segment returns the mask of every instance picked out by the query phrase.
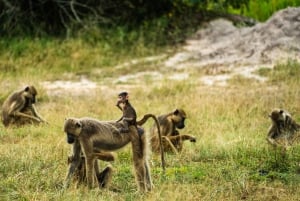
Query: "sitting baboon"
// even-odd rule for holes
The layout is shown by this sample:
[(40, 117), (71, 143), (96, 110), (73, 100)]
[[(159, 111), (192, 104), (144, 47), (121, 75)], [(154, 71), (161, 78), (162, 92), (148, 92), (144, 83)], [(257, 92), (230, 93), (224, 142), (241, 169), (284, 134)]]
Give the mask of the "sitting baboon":
[[(94, 166), (96, 175), (98, 182), (100, 188), (106, 188), (110, 185), (113, 171), (113, 168), (109, 165), (101, 172), (99, 172), (99, 166), (97, 160), (95, 160), (95, 162)], [(87, 182), (86, 171), (85, 158), (81, 152), (81, 156), (79, 159), (79, 164), (77, 168), (75, 169), (74, 174), (74, 181), (77, 182), (77, 186), (80, 184), (84, 184)], [(113, 155), (109, 152), (105, 153), (99, 153), (97, 159), (104, 161), (114, 161), (114, 155)], [(70, 165), (75, 161), (73, 160), (78, 160), (73, 155), (68, 157), (68, 165)]]
[[(87, 183), (86, 171), (85, 158), (80, 145), (79, 141), (76, 139), (72, 145), (72, 155), (68, 157), (68, 161), (69, 169), (66, 180), (65, 184), (65, 188), (69, 186), (72, 176), (73, 176), (74, 181), (77, 182), (77, 186), (83, 183)], [(113, 170), (111, 166), (107, 166), (102, 172), (99, 172), (99, 167), (98, 162), (99, 161), (95, 160), (94, 165), (95, 172), (98, 182), (100, 188), (105, 188), (109, 186), (112, 176), (112, 172)], [(93, 151), (93, 155), (95, 159), (98, 159), (104, 161), (113, 161), (115, 160), (115, 156), (110, 152), (102, 152), (99, 150), (95, 148)]]
[(126, 133), (129, 131), (128, 126), (132, 125), (137, 126), (137, 124), (136, 120), (137, 116), (136, 112), (134, 108), (129, 101), (129, 97), (127, 92), (121, 92), (118, 96), (118, 100), (116, 106), (121, 110), (123, 114), (122, 117), (116, 122), (121, 122), (123, 125), (124, 126), (119, 129), (121, 133)]
[(36, 101), (36, 99), (37, 91), (34, 86), (26, 86), (25, 88), (10, 95), (4, 102), (2, 108), (2, 121), (5, 127), (7, 127), (12, 124), (20, 126), (26, 124), (31, 123), (35, 123), (46, 122), (37, 112), (34, 105)]
[(272, 121), (272, 125), (270, 127), (268, 131), (267, 140), (270, 144), (276, 147), (277, 146), (283, 146), (281, 147), (286, 148), (291, 145), (292, 145), (295, 140), (299, 137), (300, 132), (300, 125), (296, 123), (288, 112), (282, 109), (274, 109), (269, 116), (270, 117)]
[[(74, 173), (80, 163), (80, 152), (82, 151), (85, 158), (87, 180), (88, 186), (92, 188), (97, 186), (97, 176), (95, 172), (95, 161), (97, 157), (95, 154), (95, 150), (104, 152), (118, 150), (131, 142), (132, 146), (134, 169), (135, 167), (135, 177), (140, 191), (151, 191), (153, 185), (151, 180), (150, 169), (148, 162), (148, 152), (146, 134), (138, 134), (136, 126), (129, 126), (129, 132), (125, 135), (120, 133), (118, 128), (119, 124), (115, 122), (100, 121), (90, 118), (69, 118), (65, 120), (64, 131), (67, 135), (67, 142), (70, 144), (79, 142), (77, 146), (73, 145), (73, 155), (76, 159), (70, 165), (66, 182), (67, 185), (71, 177)], [(157, 129), (159, 130), (159, 125), (157, 120), (154, 115), (145, 115), (143, 119), (136, 124), (141, 125), (150, 117), (154, 118), (157, 125)], [(165, 168), (165, 165), (163, 153), (163, 147), (161, 147), (162, 159), (162, 167)], [(160, 135), (159, 131), (158, 135)]]
[[(157, 118), (160, 124), (161, 134), (162, 135), (163, 147), (164, 151), (166, 151), (176, 153), (181, 152), (183, 147), (183, 143), (185, 140), (189, 140), (192, 142), (196, 142), (196, 138), (193, 136), (185, 134), (180, 134), (178, 130), (176, 129), (183, 129), (185, 126), (186, 112), (182, 109), (176, 109), (176, 110), (170, 113), (159, 116)], [(155, 127), (150, 128), (151, 141), (152, 151), (155, 152), (159, 151), (159, 144), (158, 139), (156, 133)]]

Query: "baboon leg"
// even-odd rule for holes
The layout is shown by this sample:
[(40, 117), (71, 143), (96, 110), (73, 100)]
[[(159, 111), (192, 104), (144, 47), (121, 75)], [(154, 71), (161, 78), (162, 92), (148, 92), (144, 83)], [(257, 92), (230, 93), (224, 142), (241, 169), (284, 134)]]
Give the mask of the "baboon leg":
[(115, 159), (114, 155), (112, 153), (108, 152), (98, 152), (100, 153), (95, 153), (93, 154), (94, 158), (96, 158), (103, 161), (114, 161)]
[(179, 140), (181, 141), (190, 140), (192, 142), (196, 142), (196, 138), (193, 136), (185, 134), (179, 134), (181, 135), (169, 136), (168, 135), (169, 140), (173, 143), (175, 143)]
[(98, 161), (96, 160), (94, 160), (94, 168), (95, 174), (96, 176), (100, 174)]
[(33, 120), (37, 122), (41, 122), (41, 120), (36, 117), (32, 116), (29, 115), (21, 112), (16, 112), (15, 111), (14, 116), (27, 118)]
[(151, 191), (153, 189), (153, 185), (151, 177), (150, 168), (148, 161), (145, 161), (144, 166), (145, 166), (146, 176), (146, 187), (147, 191)]
[(101, 173), (97, 174), (98, 181), (99, 183), (99, 187), (102, 188), (108, 188), (111, 182), (113, 172), (113, 168), (111, 166), (107, 166)]
[(74, 174), (74, 173), (78, 168), (82, 161), (81, 158), (81, 150), (80, 145), (78, 141), (75, 141), (73, 145), (73, 154), (70, 159), (69, 157), (68, 160), (70, 160), (71, 164), (69, 166), (68, 174), (67, 174), (64, 185), (64, 188), (68, 188), (71, 180)]
[(94, 168), (95, 168), (95, 160), (93, 159), (86, 159), (86, 168), (87, 180), (88, 186), (89, 188), (93, 188), (97, 187), (96, 172)]
[(164, 136), (162, 136), (162, 139), (164, 143), (163, 143), (165, 148), (167, 148), (165, 149), (169, 148), (176, 154), (178, 154), (178, 152), (176, 148), (175, 148), (173, 144), (169, 138), (170, 137)]
[(143, 155), (144, 165), (146, 173), (145, 172), (146, 187), (147, 191), (151, 191), (153, 188), (153, 184), (152, 182), (150, 168), (148, 160), (149, 160), (149, 154), (148, 156), (149, 151), (147, 142), (146, 135), (140, 135), (139, 133), (140, 139), (141, 137), (141, 142), (143, 149)]
[(130, 125), (131, 134), (131, 138), (133, 157), (133, 162), (134, 164), (136, 181), (140, 191), (147, 191), (146, 184), (146, 170), (144, 162), (145, 157), (143, 148), (144, 149), (141, 137), (139, 136), (135, 127), (131, 126)]

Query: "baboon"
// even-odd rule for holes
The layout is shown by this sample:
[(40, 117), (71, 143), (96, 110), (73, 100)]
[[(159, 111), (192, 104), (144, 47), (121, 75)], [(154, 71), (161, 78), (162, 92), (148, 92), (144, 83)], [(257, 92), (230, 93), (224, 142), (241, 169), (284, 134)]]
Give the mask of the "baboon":
[[(71, 179), (72, 175), (77, 184), (78, 185), (83, 183), (87, 183), (86, 171), (85, 158), (83, 153), (79, 142), (77, 138), (73, 143), (73, 152), (71, 156), (69, 156), (67, 161), (69, 166), (69, 169), (68, 174), (66, 179), (65, 188), (69, 186)], [(100, 188), (105, 188), (109, 186), (112, 176), (112, 174), (113, 170), (111, 166), (107, 166), (102, 172), (99, 172), (99, 167), (98, 162), (96, 159), (94, 163), (94, 168), (95, 172), (98, 182)], [(99, 150), (95, 148), (94, 150), (93, 148), (93, 157), (100, 160), (105, 161), (113, 161), (115, 160), (115, 156), (110, 152), (102, 152)]]
[(10, 125), (18, 125), (18, 126), (30, 123), (37, 123), (46, 122), (37, 112), (34, 105), (36, 101), (37, 90), (36, 90), (34, 86), (26, 86), (25, 88), (19, 91), (12, 93), (4, 102), (2, 108), (2, 121), (5, 127), (7, 127)]
[[(185, 126), (186, 112), (182, 109), (177, 109), (173, 111), (173, 112), (159, 116), (157, 118), (160, 124), (161, 134), (162, 135), (163, 147), (164, 151), (166, 151), (176, 153), (181, 152), (183, 147), (183, 143), (185, 140), (189, 140), (192, 142), (196, 142), (196, 137), (190, 135), (184, 134), (180, 134), (178, 130), (176, 129), (183, 129)], [(154, 125), (150, 130), (151, 140), (152, 151), (155, 152), (159, 151), (159, 144)]]
[[(94, 166), (97, 179), (99, 187), (102, 188), (107, 188), (110, 184), (112, 176), (113, 170), (113, 168), (109, 165), (101, 172), (99, 172), (99, 166), (97, 160), (95, 160), (95, 162)], [(87, 182), (86, 171), (85, 158), (81, 152), (81, 155), (79, 159), (78, 166), (75, 170), (74, 173), (74, 181), (78, 182), (77, 183), (77, 187), (80, 184), (86, 183)], [(115, 160), (114, 155), (109, 152), (105, 153), (104, 153), (99, 152), (97, 158), (98, 160), (107, 161), (113, 161)], [(73, 155), (68, 157), (68, 165), (70, 165), (77, 160)]]
[(122, 117), (116, 122), (122, 122), (123, 125), (124, 126), (119, 129), (121, 133), (125, 133), (129, 132), (128, 126), (132, 125), (136, 126), (136, 121), (137, 115), (135, 110), (129, 101), (129, 97), (127, 92), (121, 92), (118, 96), (118, 100), (116, 105), (123, 113)]
[(291, 115), (286, 111), (282, 109), (277, 109), (276, 107), (269, 115), (272, 121), (272, 124), (268, 130), (267, 139), (268, 142), (275, 147), (277, 146), (281, 146), (286, 149), (288, 146), (292, 145), (295, 140), (299, 137), (300, 125), (294, 121)]
[[(145, 134), (139, 134), (137, 131), (136, 126), (130, 125), (128, 135), (121, 134), (118, 129), (119, 124), (115, 122), (101, 121), (90, 118), (69, 118), (65, 120), (64, 131), (67, 136), (67, 142), (70, 144), (78, 142), (78, 144), (73, 146), (73, 154), (76, 159), (72, 163), (69, 168), (66, 184), (68, 184), (70, 179), (74, 172), (78, 168), (80, 153), (82, 151), (85, 158), (87, 181), (89, 187), (92, 188), (96, 186), (97, 180), (94, 166), (96, 158), (95, 154), (95, 150), (100, 151), (113, 151), (121, 148), (130, 143), (132, 144), (133, 160), (135, 171), (135, 177), (140, 191), (151, 191), (153, 185), (151, 180), (150, 169), (148, 162), (148, 157), (147, 140)], [(144, 116), (145, 117), (136, 124), (141, 125), (151, 116), (157, 124), (157, 129), (159, 130), (159, 125), (157, 120), (154, 115), (149, 114)], [(163, 148), (161, 145), (162, 165), (164, 171), (165, 168), (165, 164), (163, 152)], [(158, 135), (160, 135), (159, 131)]]

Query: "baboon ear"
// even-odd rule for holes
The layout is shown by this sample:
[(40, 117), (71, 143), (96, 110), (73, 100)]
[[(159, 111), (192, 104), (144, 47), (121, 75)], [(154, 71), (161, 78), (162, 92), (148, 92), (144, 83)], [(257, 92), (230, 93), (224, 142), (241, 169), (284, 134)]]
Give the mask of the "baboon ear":
[(29, 86), (26, 86), (24, 90), (24, 91), (28, 92), (26, 91), (29, 91)]
[(281, 114), (284, 113), (284, 112), (281, 108), (279, 113)]
[(178, 115), (179, 114), (179, 110), (177, 108), (173, 113), (174, 115)]

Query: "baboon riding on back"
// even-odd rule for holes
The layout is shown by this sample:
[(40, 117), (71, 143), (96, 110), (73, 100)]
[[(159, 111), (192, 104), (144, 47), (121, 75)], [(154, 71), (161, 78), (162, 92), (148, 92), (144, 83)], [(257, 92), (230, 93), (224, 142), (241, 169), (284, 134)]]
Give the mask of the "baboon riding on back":
[[(67, 187), (72, 177), (79, 166), (82, 158), (80, 153), (82, 152), (85, 159), (86, 173), (86, 177), (87, 183), (90, 188), (99, 187), (99, 181), (97, 173), (95, 171), (95, 162), (98, 158), (97, 153), (113, 151), (120, 149), (130, 143), (132, 147), (133, 161), (135, 172), (135, 176), (139, 191), (151, 191), (153, 186), (151, 178), (149, 162), (148, 164), (149, 151), (147, 147), (147, 138), (145, 134), (138, 133), (136, 125), (130, 125), (128, 128), (128, 133), (121, 133), (119, 129), (119, 123), (112, 121), (101, 121), (90, 118), (69, 118), (65, 120), (64, 131), (67, 136), (67, 142), (70, 144), (78, 143), (78, 147), (73, 145), (73, 154), (72, 161), (69, 167), (65, 185)], [(146, 114), (141, 120), (137, 122), (137, 125), (141, 125), (146, 122), (148, 118), (152, 117), (157, 124), (157, 129), (159, 130), (159, 124), (155, 116), (151, 114)], [(161, 147), (162, 168), (165, 169), (165, 165), (163, 151), (163, 147)], [(158, 132), (160, 136), (160, 131)]]

